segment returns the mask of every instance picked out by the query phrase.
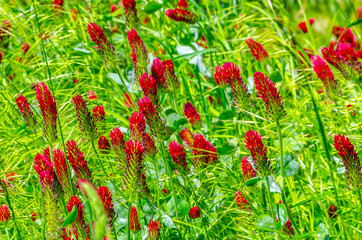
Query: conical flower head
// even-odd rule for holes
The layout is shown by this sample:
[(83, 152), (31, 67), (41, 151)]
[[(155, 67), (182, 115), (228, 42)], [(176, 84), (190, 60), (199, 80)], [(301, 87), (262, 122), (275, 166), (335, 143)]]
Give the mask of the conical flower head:
[(197, 128), (201, 125), (201, 121), (200, 116), (195, 107), (189, 102), (187, 102), (184, 107), (184, 113), (186, 117), (192, 125), (196, 128)]
[(129, 140), (126, 144), (126, 150), (125, 148), (126, 154), (127, 164), (124, 179), (125, 190), (129, 193), (137, 192), (141, 192), (142, 190), (142, 178), (141, 173), (142, 175), (142, 169), (144, 149), (141, 143), (136, 140)]
[(356, 188), (359, 188), (362, 184), (362, 174), (361, 170), (362, 170), (359, 158), (354, 146), (350, 141), (349, 138), (346, 137), (340, 134), (339, 134), (334, 137), (334, 144), (335, 148), (338, 152), (338, 154), (342, 159), (344, 166), (346, 170), (347, 179), (350, 185)]
[(69, 214), (73, 209), (73, 207), (76, 207), (78, 212), (77, 218), (76, 219), (74, 223), (72, 224), (75, 229), (76, 229), (77, 233), (83, 237), (84, 238), (88, 236), (89, 234), (89, 228), (85, 221), (84, 216), (83, 204), (82, 203), (77, 196), (71, 196), (66, 207)]
[(257, 132), (253, 130), (249, 130), (246, 134), (245, 139), (246, 148), (249, 150), (252, 156), (254, 165), (258, 173), (259, 173), (263, 176), (267, 176), (270, 172), (272, 168), (271, 169), (271, 164), (267, 156), (267, 149), (263, 143), (262, 144), (262, 140), (260, 136)]
[(252, 178), (256, 176), (256, 173), (251, 164), (248, 160), (248, 158), (250, 157), (246, 156), (242, 159), (241, 163), (241, 167), (243, 174), (245, 180)]
[(100, 186), (99, 188), (98, 186), (97, 192), (102, 202), (103, 207), (105, 212), (107, 216), (108, 222), (110, 224), (112, 224), (115, 216), (115, 212), (113, 206), (112, 194), (111, 193), (108, 188), (109, 187), (104, 186)]
[(21, 94), (16, 98), (16, 103), (19, 109), (19, 111), (23, 116), (25, 121), (30, 128), (36, 126), (37, 122), (34, 116), (27, 99)]
[(95, 127), (95, 131), (97, 135), (98, 136), (103, 133), (104, 133), (105, 129), (105, 114), (104, 107), (102, 106), (95, 106), (92, 110), (93, 118)]
[(67, 154), (67, 158), (71, 165), (79, 180), (80, 179), (84, 179), (88, 181), (88, 182), (92, 182), (92, 175), (84, 158), (83, 153), (79, 148), (75, 141), (71, 140), (66, 143)]
[(158, 84), (156, 80), (151, 76), (147, 74), (149, 73), (142, 73), (139, 79), (139, 83), (142, 90), (145, 96), (149, 97), (152, 102), (156, 105), (158, 105), (158, 95), (157, 97)]
[(234, 200), (239, 208), (245, 208), (245, 206), (249, 204), (241, 192), (239, 190), (235, 193)]
[(275, 84), (267, 77), (263, 74), (259, 72), (255, 72), (254, 77), (255, 87), (257, 91), (258, 97), (262, 99), (266, 108), (267, 113), (274, 121), (278, 120), (285, 115), (285, 113), (282, 102), (281, 101), (281, 97), (279, 92), (275, 86)]
[(172, 159), (176, 165), (183, 169), (184, 171), (188, 172), (188, 168), (186, 158), (186, 154), (182, 146), (183, 145), (181, 145), (175, 141), (171, 141), (169, 144), (169, 148), (168, 149)]
[(140, 142), (141, 142), (145, 133), (146, 126), (146, 122), (143, 113), (140, 111), (136, 111), (130, 116), (129, 121), (129, 125), (132, 139), (136, 140)]
[(228, 80), (225, 76), (223, 72), (223, 67), (221, 66), (216, 66), (215, 68), (214, 79), (217, 85), (222, 88), (226, 88), (227, 85), (228, 87)]
[(165, 14), (171, 19), (175, 21), (188, 23), (189, 24), (193, 24), (197, 22), (198, 21), (198, 17), (196, 14), (185, 9), (181, 9), (177, 8), (176, 9), (172, 9), (166, 10)]
[(104, 136), (100, 136), (100, 137), (98, 141), (98, 146), (101, 153), (105, 154), (109, 153), (109, 152), (111, 148), (109, 140)]
[(152, 76), (157, 82), (159, 86), (161, 85), (165, 88), (167, 87), (166, 83), (165, 74), (164, 68), (162, 62), (159, 58), (157, 58), (153, 60), (153, 63), (151, 68)]
[(329, 96), (333, 98), (338, 96), (337, 85), (337, 83), (335, 79), (331, 70), (328, 65), (320, 56), (316, 55), (311, 58), (311, 60), (314, 72), (316, 73), (318, 77), (323, 83), (325, 88), (328, 95)]
[(92, 40), (96, 45), (96, 49), (100, 52), (103, 59), (105, 63), (108, 67), (117, 67), (119, 63), (118, 57), (115, 50), (114, 46), (109, 42), (105, 35), (103, 31), (99, 26), (94, 23), (90, 23), (87, 27), (87, 30)]
[(130, 217), (130, 230), (135, 234), (141, 230), (141, 226), (138, 219), (138, 215), (137, 210), (136, 208), (132, 206), (131, 208)]
[(200, 216), (200, 211), (198, 207), (199, 206), (194, 206), (196, 207), (192, 207), (189, 211), (189, 217), (193, 219), (201, 217)]
[(186, 128), (184, 129), (180, 132), (180, 136), (183, 141), (189, 148), (193, 147), (194, 143), (195, 134), (190, 131), (190, 130)]
[(130, 29), (139, 29), (140, 22), (139, 21), (137, 14), (136, 5), (136, 1), (134, 0), (122, 0), (123, 5), (125, 10), (126, 22), (129, 30)]
[(58, 179), (60, 183), (64, 193), (68, 196), (66, 197), (70, 197), (71, 193), (71, 184), (72, 184), (69, 179), (69, 177), (67, 165), (64, 152), (63, 151), (59, 149), (55, 149), (53, 152), (54, 165)]
[(79, 126), (79, 127), (83, 135), (89, 139), (87, 140), (93, 141), (95, 138), (95, 125), (92, 117), (86, 105), (85, 101), (81, 95), (76, 95), (73, 97), (73, 101), (76, 111), (77, 118)]
[(150, 156), (148, 157), (152, 158), (156, 155), (158, 151), (155, 145), (155, 143), (151, 136), (147, 133), (145, 133), (143, 137), (143, 141), (142, 142), (144, 147), (145, 155)]
[(151, 221), (150, 219), (148, 229), (149, 236), (148, 234), (147, 240), (158, 240), (160, 235), (160, 230), (161, 224), (160, 226), (160, 221)]
[(140, 75), (146, 72), (146, 69), (148, 62), (147, 52), (144, 44), (139, 35), (135, 29), (131, 29), (127, 34), (127, 38), (129, 42), (130, 46), (132, 50), (132, 54), (131, 57), (134, 64), (135, 72), (135, 78), (139, 80)]
[(45, 140), (50, 143), (56, 140), (57, 138), (57, 131), (56, 127), (57, 113), (56, 101), (46, 85), (43, 83), (38, 83), (35, 88), (37, 100), (38, 100), (41, 111), (42, 113), (44, 126), (43, 124), (43, 135)]
[(114, 127), (110, 133), (111, 142), (113, 147), (113, 148), (120, 163), (121, 168), (123, 168), (123, 170), (126, 166), (126, 162), (125, 145), (124, 135), (120, 130), (119, 128), (115, 127), (115, 129)]
[(203, 135), (200, 134), (195, 136), (192, 154), (195, 156), (194, 159), (194, 164), (196, 168), (200, 168), (201, 167), (205, 168), (208, 164), (212, 164), (217, 162), (218, 161), (216, 148), (208, 141), (205, 139)]
[(167, 91), (173, 92), (179, 88), (179, 81), (175, 73), (174, 69), (174, 65), (171, 59), (169, 59), (162, 62), (164, 73), (165, 81), (166, 81), (164, 85)]
[(250, 50), (250, 51), (254, 57), (257, 61), (261, 62), (269, 58), (268, 54), (261, 44), (257, 42), (252, 39), (247, 39), (246, 42)]
[(6, 222), (11, 219), (11, 216), (8, 206), (4, 204), (3, 203), (0, 207), (0, 222)]

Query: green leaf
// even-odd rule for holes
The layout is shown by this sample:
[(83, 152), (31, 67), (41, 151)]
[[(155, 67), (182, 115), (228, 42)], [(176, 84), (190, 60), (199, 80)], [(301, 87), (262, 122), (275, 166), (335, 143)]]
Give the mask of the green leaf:
[(349, 24), (345, 29), (341, 35), (342, 36), (347, 29), (362, 22), (362, 18), (359, 19)]
[(78, 214), (78, 210), (76, 206), (75, 207), (74, 205), (72, 210), (68, 215), (63, 222), (62, 227), (65, 227), (72, 224), (77, 218)]
[(177, 129), (181, 126), (187, 123), (189, 121), (185, 118), (181, 118), (173, 122), (173, 126)]
[(272, 192), (281, 193), (281, 190), (279, 186), (274, 177), (275, 176), (269, 176), (267, 177), (263, 177), (263, 182), (265, 185), (265, 187), (268, 187), (267, 183), (267, 179), (268, 179), (269, 187), (269, 191)]
[(188, 213), (190, 209), (190, 206), (188, 202), (184, 201), (182, 201), (182, 202), (178, 204), (179, 216), (182, 217), (186, 216)]
[(152, 14), (161, 9), (163, 5), (159, 3), (155, 2), (152, 2), (148, 3), (144, 9), (144, 11), (148, 14)]
[(279, 71), (274, 71), (270, 76), (269, 78), (273, 81), (273, 83), (281, 82), (283, 79)]
[(219, 119), (222, 120), (229, 120), (234, 118), (235, 114), (234, 112), (230, 110), (227, 110), (223, 112), (219, 115)]
[(219, 148), (217, 148), (217, 152), (221, 154), (229, 154), (235, 151), (236, 149), (236, 147), (232, 145), (228, 144), (230, 143), (225, 143)]
[(254, 177), (256, 178), (252, 178), (248, 180), (243, 183), (244, 186), (252, 186), (256, 184), (260, 179), (260, 177)]
[(274, 221), (272, 217), (268, 215), (262, 215), (258, 217), (256, 221), (256, 226), (260, 228), (268, 229), (273, 230), (275, 229), (274, 225)]
[[(286, 177), (292, 176), (296, 174), (299, 168), (299, 162), (291, 155), (283, 155), (283, 166), (284, 164), (283, 171)], [(280, 157), (278, 157), (277, 161), (276, 172), (280, 174)]]

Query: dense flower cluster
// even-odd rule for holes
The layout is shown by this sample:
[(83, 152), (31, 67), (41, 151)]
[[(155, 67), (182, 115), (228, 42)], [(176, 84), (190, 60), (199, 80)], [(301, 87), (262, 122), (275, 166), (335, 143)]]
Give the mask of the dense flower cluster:
[(74, 140), (71, 140), (66, 143), (67, 154), (67, 158), (78, 178), (79, 179), (84, 179), (88, 181), (88, 182), (92, 182), (92, 176), (91, 172), (88, 167), (87, 163), (84, 158), (83, 154)]
[(119, 128), (116, 127), (111, 130), (110, 135), (111, 143), (113, 147), (115, 153), (119, 161), (120, 165), (122, 169), (125, 169), (126, 165), (126, 161), (125, 146), (124, 134), (121, 132)]
[(165, 14), (171, 19), (175, 21), (184, 22), (189, 24), (193, 24), (197, 22), (198, 20), (198, 16), (194, 13), (187, 10), (186, 9), (176, 8), (177, 9), (172, 9), (166, 10)]
[(199, 206), (194, 206), (196, 207), (192, 207), (189, 211), (189, 217), (195, 219), (195, 218), (199, 218), (200, 216), (200, 211), (198, 207)]
[(81, 237), (85, 238), (86, 237), (89, 235), (89, 228), (85, 221), (84, 216), (83, 204), (77, 196), (71, 196), (66, 207), (69, 214), (73, 209), (73, 207), (76, 207), (77, 209), (78, 214), (76, 219), (74, 223), (72, 225), (75, 229), (77, 234)]
[(187, 147), (191, 148), (194, 144), (195, 134), (190, 131), (190, 130), (186, 128), (184, 129), (180, 132), (180, 136), (183, 141), (187, 146)]
[[(298, 28), (303, 32), (306, 33), (308, 32), (307, 23), (308, 22), (302, 22), (298, 24)], [(315, 20), (316, 19), (312, 18), (308, 20), (309, 25), (312, 26), (315, 21)]]
[(111, 224), (112, 224), (115, 217), (115, 212), (113, 206), (112, 194), (111, 193), (108, 188), (109, 187), (104, 186), (100, 186), (99, 188), (98, 186), (97, 192), (102, 202), (103, 207), (105, 212), (107, 216), (108, 223)]
[(257, 42), (252, 39), (248, 39), (245, 41), (249, 48), (252, 54), (255, 58), (257, 61), (262, 62), (267, 59), (269, 58), (268, 54), (261, 44)]
[(194, 155), (194, 164), (196, 168), (203, 167), (204, 169), (207, 165), (216, 163), (218, 160), (216, 148), (208, 141), (205, 139), (203, 135), (200, 134), (195, 136), (194, 141), (192, 154)]
[(158, 98), (157, 94), (158, 86), (157, 80), (155, 79), (147, 73), (143, 73), (139, 78), (139, 83), (144, 95), (148, 97), (157, 107), (158, 104)]
[(136, 5), (136, 1), (134, 0), (122, 0), (125, 12), (124, 11), (126, 18), (126, 22), (129, 29), (139, 29), (140, 22), (139, 21), (137, 14)]
[(175, 141), (171, 141), (169, 144), (169, 152), (174, 163), (179, 167), (183, 169), (183, 170), (187, 172), (188, 170), (188, 168), (186, 158), (186, 154), (184, 150), (182, 145), (181, 145)]
[(244, 177), (244, 179), (248, 179), (252, 178), (256, 176), (256, 173), (251, 164), (248, 160), (249, 156), (245, 156), (242, 160), (241, 163), (241, 167)]
[(189, 102), (187, 102), (184, 107), (184, 113), (186, 117), (192, 125), (196, 128), (197, 128), (201, 125), (201, 121), (200, 116), (195, 107)]
[(132, 232), (136, 233), (140, 231), (141, 230), (141, 226), (138, 219), (138, 215), (137, 210), (136, 208), (132, 206), (131, 208), (130, 219), (130, 228)]
[(4, 204), (3, 203), (0, 207), (0, 222), (8, 222), (6, 221), (10, 220), (11, 216), (8, 206)]
[(250, 205), (249, 204), (241, 192), (239, 190), (235, 193), (234, 200), (239, 208), (245, 208), (246, 205)]
[(91, 114), (88, 109), (86, 105), (86, 103), (82, 96), (78, 95), (73, 96), (73, 101), (76, 111), (77, 118), (79, 125), (79, 127), (83, 135), (92, 141), (96, 138), (95, 127), (93, 119)]
[(151, 220), (149, 221), (148, 232), (149, 234), (147, 240), (158, 240), (160, 235), (160, 230), (161, 224), (160, 226), (160, 221), (151, 221)]
[(318, 77), (323, 83), (325, 88), (328, 95), (333, 98), (337, 96), (338, 95), (337, 88), (337, 83), (331, 70), (328, 65), (321, 57), (316, 55), (311, 58), (313, 69), (315, 73), (316, 73)]
[(36, 126), (37, 122), (34, 116), (27, 99), (21, 94), (16, 98), (16, 103), (19, 109), (19, 112), (23, 115), (24, 119), (28, 126), (32, 128), (32, 127)]

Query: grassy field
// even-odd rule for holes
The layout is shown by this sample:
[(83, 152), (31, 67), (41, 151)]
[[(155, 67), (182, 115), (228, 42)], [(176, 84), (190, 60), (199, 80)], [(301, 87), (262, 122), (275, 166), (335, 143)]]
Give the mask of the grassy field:
[(362, 66), (361, 59), (362, 1), (328, 0), (188, 1), (146, 1), (12, 0), (0, 2), (0, 184), (0, 239), (149, 239), (196, 239), (362, 239), (362, 170), (359, 158), (362, 154)]

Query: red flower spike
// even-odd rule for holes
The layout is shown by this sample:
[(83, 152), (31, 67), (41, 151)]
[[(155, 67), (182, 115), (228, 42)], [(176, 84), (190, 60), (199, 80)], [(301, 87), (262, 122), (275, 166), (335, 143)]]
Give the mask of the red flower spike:
[(285, 113), (282, 102), (281, 101), (281, 97), (279, 92), (271, 80), (263, 74), (259, 72), (258, 72), (254, 74), (254, 77), (255, 87), (257, 91), (258, 97), (262, 99), (265, 105), (267, 113), (274, 121), (278, 120), (285, 115)]
[(149, 97), (152, 102), (156, 105), (158, 105), (157, 87), (158, 85), (156, 79), (155, 79), (147, 73), (142, 73), (139, 79), (139, 83), (142, 90), (145, 96)]
[(154, 141), (150, 135), (146, 133), (145, 133), (143, 137), (143, 142), (144, 150), (146, 155), (152, 158), (156, 155), (158, 151), (155, 145)]
[(196, 128), (197, 128), (201, 125), (201, 121), (200, 116), (195, 107), (189, 102), (187, 102), (184, 107), (184, 113), (186, 117), (192, 125)]
[(257, 61), (262, 62), (267, 59), (269, 58), (268, 54), (261, 44), (257, 42), (252, 39), (247, 39), (246, 42), (252, 54)]
[(175, 21), (188, 23), (189, 24), (194, 24), (198, 21), (198, 17), (196, 14), (185, 9), (181, 9), (177, 8), (176, 9), (172, 9), (166, 10), (165, 14), (171, 19)]
[(256, 176), (256, 173), (252, 166), (248, 160), (248, 156), (246, 156), (242, 159), (241, 163), (241, 167), (243, 174), (245, 180), (252, 178)]
[(110, 8), (110, 13), (113, 13), (118, 10), (117, 5), (116, 4), (112, 4)]
[(148, 232), (149, 234), (147, 239), (150, 240), (158, 240), (160, 235), (160, 230), (161, 224), (160, 226), (160, 221), (151, 221), (151, 220), (149, 221)]
[(179, 81), (174, 71), (174, 65), (172, 61), (172, 60), (169, 59), (162, 62), (164, 73), (165, 80), (164, 87), (165, 87), (167, 91), (171, 91), (172, 92), (178, 89), (179, 87)]
[(291, 236), (294, 236), (295, 233), (293, 228), (292, 225), (291, 220), (289, 220), (284, 224), (283, 229), (283, 230), (287, 235)]
[(57, 113), (56, 101), (46, 85), (43, 83), (38, 83), (35, 88), (37, 100), (38, 100), (40, 108), (42, 113), (44, 125), (43, 129), (43, 133), (44, 139), (48, 142), (52, 142), (57, 139), (57, 131), (56, 127)]
[(73, 102), (76, 110), (77, 118), (79, 125), (79, 127), (83, 135), (89, 139), (87, 140), (93, 141), (95, 137), (95, 125), (92, 117), (86, 105), (86, 103), (82, 96), (78, 95), (77, 95), (73, 97)]
[(182, 8), (186, 9), (188, 6), (188, 4), (186, 0), (179, 0), (177, 6), (179, 7), (177, 8)]
[(62, 235), (61, 239), (64, 240), (71, 240), (78, 239), (78, 233), (74, 227), (68, 226), (62, 229)]
[(129, 108), (133, 108), (134, 106), (134, 105), (129, 95), (127, 94), (129, 93), (125, 93), (125, 98), (126, 96), (125, 103), (126, 107)]
[(186, 128), (184, 129), (180, 132), (180, 136), (183, 141), (189, 148), (193, 147), (194, 144), (195, 134), (190, 131), (190, 130)]
[(200, 211), (198, 207), (199, 206), (194, 206), (196, 207), (192, 207), (189, 211), (189, 217), (193, 219), (201, 217), (200, 216)]
[(252, 156), (254, 165), (258, 173), (259, 173), (263, 176), (267, 176), (270, 173), (271, 169), (270, 162), (267, 157), (267, 149), (263, 143), (262, 144), (262, 140), (260, 136), (257, 132), (253, 130), (249, 130), (246, 134), (245, 139), (246, 148), (249, 150)]
[(28, 102), (26, 98), (21, 94), (16, 98), (16, 103), (19, 109), (19, 111), (23, 116), (25, 121), (30, 128), (36, 126), (37, 122), (35, 118)]
[(116, 127), (112, 129), (112, 130), (110, 133), (110, 137), (113, 148), (120, 163), (122, 169), (126, 167), (125, 144), (124, 135), (120, 130), (120, 129)]
[(95, 126), (95, 131), (97, 135), (104, 133), (105, 129), (105, 114), (104, 107), (102, 106), (95, 106), (92, 110), (93, 118)]
[(338, 95), (337, 88), (337, 84), (336, 80), (335, 80), (332, 72), (328, 65), (320, 56), (316, 55), (311, 58), (311, 60), (314, 72), (316, 73), (318, 77), (323, 83), (325, 88), (328, 95), (329, 96), (333, 98), (337, 96)]
[(34, 212), (31, 212), (31, 215), (30, 215), (33, 222), (35, 222), (38, 216), (38, 214)]
[(92, 182), (92, 175), (84, 158), (83, 154), (80, 150), (78, 146), (75, 142), (74, 140), (71, 140), (66, 143), (67, 154), (67, 158), (76, 174), (79, 180), (80, 179), (84, 179), (88, 181), (88, 182)]
[[(302, 22), (298, 24), (298, 28), (305, 33), (309, 32), (308, 31), (307, 24), (306, 22)], [(315, 21), (315, 20), (316, 19), (312, 18), (308, 20), (309, 25), (312, 26)]]
[(170, 135), (170, 131), (169, 127), (167, 127), (165, 123), (160, 117), (157, 111), (156, 112), (156, 107), (152, 102), (147, 96), (143, 96), (143, 98), (138, 101), (137, 105), (138, 105), (141, 112), (142, 112), (146, 119), (148, 125), (149, 125), (151, 132), (151, 134), (159, 139), (165, 139), (169, 137)]
[(331, 204), (328, 210), (328, 214), (330, 218), (331, 219), (335, 218), (339, 215), (337, 213), (338, 209), (335, 205)]
[(124, 177), (124, 183), (126, 192), (127, 190), (130, 194), (133, 192), (142, 192), (143, 188), (142, 183), (142, 169), (144, 149), (141, 143), (136, 140), (135, 141), (131, 140), (126, 143), (126, 149), (125, 147), (126, 154), (126, 158), (127, 162), (126, 169)]
[(131, 57), (134, 64), (135, 74), (135, 78), (138, 80), (142, 73), (148, 72), (146, 70), (146, 68), (148, 63), (148, 59), (147, 52), (145, 46), (136, 30), (132, 28), (127, 34), (127, 38), (129, 42), (132, 52)]
[(109, 152), (111, 148), (109, 141), (105, 136), (100, 136), (99, 140), (98, 141), (98, 146), (101, 153), (105, 154), (109, 153)]
[(194, 159), (194, 164), (196, 168), (200, 168), (201, 167), (205, 168), (208, 164), (213, 164), (217, 162), (218, 161), (216, 148), (209, 142), (205, 139), (203, 135), (200, 134), (195, 136), (192, 154), (195, 156)]
[(138, 215), (137, 210), (136, 208), (132, 206), (131, 208), (130, 217), (130, 230), (135, 234), (141, 230), (141, 226), (138, 219)]
[(140, 111), (136, 111), (130, 116), (129, 121), (129, 125), (131, 134), (131, 138), (140, 142), (142, 142), (144, 134), (145, 134), (146, 124), (144, 116), (142, 112)]
[(228, 87), (228, 79), (226, 78), (225, 77), (223, 73), (223, 67), (221, 66), (216, 66), (215, 69), (214, 78), (216, 82), (217, 85), (222, 88), (226, 88), (227, 85)]
[(246, 205), (250, 205), (249, 204), (245, 198), (244, 197), (242, 193), (239, 190), (235, 193), (234, 200), (239, 208), (245, 208)]
[(6, 222), (11, 219), (11, 215), (9, 209), (7, 205), (4, 204), (0, 206), (0, 222)]
[(177, 165), (185, 171), (187, 172), (189, 171), (188, 168), (186, 158), (186, 154), (182, 146), (183, 145), (181, 145), (175, 141), (171, 141), (169, 144), (169, 148), (168, 149), (172, 159), (176, 165)]
[(140, 24), (137, 14), (136, 5), (136, 1), (134, 0), (122, 0), (123, 5), (125, 10), (126, 22), (129, 29), (138, 29)]
[(158, 85), (162, 85), (165, 89), (167, 87), (166, 82), (164, 68), (162, 62), (159, 58), (158, 58), (154, 59), (151, 69), (152, 75), (152, 77), (157, 80)]
[(65, 155), (63, 151), (59, 149), (55, 149), (53, 152), (54, 165), (58, 179), (62, 187), (64, 193), (70, 196), (71, 192), (71, 184), (72, 184), (69, 179), (68, 171), (66, 162)]
[(108, 222), (110, 224), (112, 224), (115, 216), (115, 214), (113, 206), (112, 195), (107, 186), (100, 186), (99, 188), (98, 186), (97, 192), (102, 202), (103, 207), (105, 212), (107, 216)]
[(98, 99), (98, 97), (94, 91), (90, 90), (88, 93), (88, 98), (89, 100), (93, 100)]
[(99, 26), (94, 23), (90, 23), (87, 27), (87, 30), (92, 40), (96, 45), (96, 47), (95, 47), (100, 53), (105, 63), (108, 67), (117, 67), (119, 64), (118, 56), (117, 55), (114, 47), (108, 40), (105, 35), (103, 31)]
[(169, 194), (167, 190), (164, 188), (163, 187), (162, 192), (166, 195), (168, 195)]
[(69, 214), (71, 212), (74, 206), (77, 208), (78, 214), (76, 219), (73, 225), (79, 234), (84, 237), (88, 235), (89, 235), (89, 228), (84, 219), (84, 213), (83, 206), (81, 202), (77, 196), (71, 196), (66, 207)]
[(62, 0), (54, 0), (53, 2), (53, 6), (54, 14), (57, 14), (62, 12), (63, 10), (64, 1)]
[(349, 138), (346, 137), (340, 134), (339, 134), (334, 137), (334, 144), (335, 148), (338, 152), (338, 155), (341, 157), (345, 167), (346, 171), (347, 179), (349, 184), (357, 189), (358, 188), (362, 185), (362, 177), (361, 166), (359, 158), (354, 146), (350, 141)]

